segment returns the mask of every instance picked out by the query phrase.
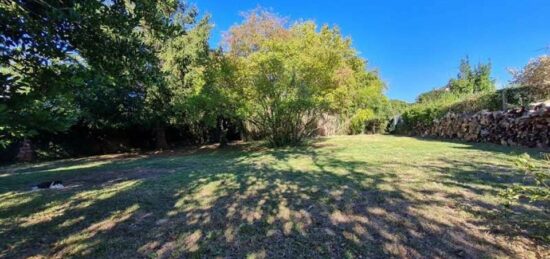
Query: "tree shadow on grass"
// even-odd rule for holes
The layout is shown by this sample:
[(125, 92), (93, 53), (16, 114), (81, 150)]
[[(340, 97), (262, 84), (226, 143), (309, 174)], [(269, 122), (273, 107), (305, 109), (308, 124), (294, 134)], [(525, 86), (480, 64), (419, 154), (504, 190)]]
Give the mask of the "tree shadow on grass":
[[(37, 255), (56, 257), (82, 256), (95, 257), (246, 257), (367, 257), (372, 258), (395, 257), (441, 257), (446, 258), (496, 256), (521, 256), (502, 240), (508, 238), (506, 233), (484, 233), (478, 226), (489, 226), (490, 218), (480, 217), (473, 223), (460, 215), (461, 211), (478, 207), (493, 211), (495, 206), (475, 196), (484, 193), (494, 179), (488, 176), (478, 181), (474, 176), (464, 177), (474, 171), (486, 171), (485, 165), (461, 165), (454, 161), (444, 161), (456, 169), (451, 173), (444, 167), (427, 169), (440, 174), (439, 180), (444, 184), (457, 184), (464, 192), (453, 192), (421, 186), (410, 186), (401, 180), (399, 173), (383, 165), (346, 159), (333, 155), (334, 150), (325, 150), (308, 147), (258, 151), (216, 150), (199, 155), (156, 157), (117, 162), (84, 171), (82, 175), (129, 169), (156, 170), (158, 177), (144, 178), (124, 178), (99, 185), (88, 185), (60, 192), (50, 191), (27, 194), (8, 192), (1, 195), (0, 218), (4, 219), (0, 229), (3, 242), (0, 257), (23, 257)], [(531, 209), (526, 207), (524, 213), (532, 213)]]
[(544, 202), (530, 203), (527, 199), (516, 202), (505, 201), (501, 194), (516, 183), (525, 186), (536, 186), (535, 181), (512, 167), (477, 161), (473, 162), (456, 159), (440, 159), (445, 166), (431, 166), (427, 169), (441, 175), (435, 182), (454, 188), (459, 188), (481, 196), (502, 197), (503, 202), (498, 204), (486, 203), (462, 194), (454, 194), (451, 198), (460, 203), (461, 209), (483, 219), (483, 224), (491, 227), (491, 232), (505, 235), (511, 238), (521, 236), (535, 237), (543, 242), (548, 241), (550, 230), (550, 203)]

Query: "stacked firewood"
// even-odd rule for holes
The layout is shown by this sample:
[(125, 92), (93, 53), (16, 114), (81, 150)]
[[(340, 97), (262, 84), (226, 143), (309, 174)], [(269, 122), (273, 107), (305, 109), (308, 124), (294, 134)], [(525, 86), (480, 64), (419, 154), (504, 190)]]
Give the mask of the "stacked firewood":
[(421, 135), (426, 136), (456, 139), (460, 139), (473, 142), (489, 142), (512, 146), (521, 146), (545, 148), (550, 148), (550, 104), (546, 103), (542, 103), (526, 108), (520, 108), (503, 111), (490, 112), (486, 110), (472, 114), (464, 113), (449, 113), (440, 119), (434, 121), (433, 125), (424, 129)]

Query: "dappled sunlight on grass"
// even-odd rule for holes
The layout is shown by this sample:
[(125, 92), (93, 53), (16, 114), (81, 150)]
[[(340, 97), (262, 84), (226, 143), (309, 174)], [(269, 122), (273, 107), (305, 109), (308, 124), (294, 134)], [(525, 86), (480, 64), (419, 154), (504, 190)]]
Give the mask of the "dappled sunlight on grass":
[(79, 254), (84, 255), (89, 254), (92, 247), (98, 244), (98, 240), (92, 240), (96, 235), (110, 231), (119, 224), (129, 219), (139, 208), (139, 204), (135, 204), (123, 210), (115, 211), (107, 218), (92, 224), (84, 230), (73, 234), (56, 242), (54, 249), (58, 251), (55, 254), (56, 257), (64, 257), (70, 255), (75, 255)]
[[(498, 213), (503, 210), (503, 200), (497, 195), (500, 189), (523, 180), (512, 168), (508, 153), (471, 149), (467, 144), (424, 141), (410, 138), (383, 136), (344, 136), (319, 140), (310, 147), (253, 150), (233, 148), (217, 150), (209, 149), (172, 155), (126, 157), (103, 164), (89, 160), (47, 169), (37, 167), (29, 172), (42, 178), (61, 177), (75, 186), (57, 191), (52, 190), (35, 192), (21, 191), (33, 181), (27, 174), (15, 174), (1, 179), (9, 179), (0, 197), (0, 235), (7, 237), (5, 246), (1, 247), (0, 257), (20, 257), (38, 255), (57, 257), (79, 256), (102, 257), (290, 257), (389, 257), (533, 257), (547, 253), (548, 249), (529, 235), (533, 230), (509, 221)], [(515, 204), (513, 208), (522, 215), (549, 218), (544, 209), (533, 204)], [(46, 237), (36, 233), (49, 233)]]
[(119, 193), (137, 185), (141, 181), (137, 180), (131, 181), (126, 181), (112, 185), (102, 189), (81, 192), (74, 196), (71, 200), (76, 199), (74, 208), (85, 208), (90, 206), (99, 201), (108, 199), (113, 197)]
[(102, 200), (108, 199), (114, 196), (118, 193), (127, 189), (135, 185), (139, 181), (126, 181), (103, 189), (87, 191), (79, 193), (69, 198), (69, 203), (65, 200), (61, 201), (57, 201), (47, 204), (47, 207), (43, 210), (25, 217), (21, 218), (22, 223), (21, 224), (22, 227), (28, 227), (33, 225), (50, 221), (57, 217), (63, 216), (67, 210), (82, 209), (86, 208)]

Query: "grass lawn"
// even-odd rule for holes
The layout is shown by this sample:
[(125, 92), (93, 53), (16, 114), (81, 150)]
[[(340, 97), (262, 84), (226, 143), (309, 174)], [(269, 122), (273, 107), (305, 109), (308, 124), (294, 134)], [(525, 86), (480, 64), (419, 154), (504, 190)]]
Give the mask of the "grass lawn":
[[(550, 248), (548, 243), (550, 214), (548, 204), (515, 203), (506, 210), (498, 193), (513, 183), (529, 184), (514, 167), (514, 157), (524, 152), (537, 156), (538, 151), (497, 146), (435, 141), (403, 137), (362, 135), (322, 138), (307, 147), (270, 149), (254, 143), (237, 145), (224, 149), (208, 147), (155, 154), (103, 156), (0, 168), (0, 257), (123, 257), (229, 257), (233, 258), (296, 257), (374, 258), (385, 257), (438, 257), (442, 258), (483, 257), (550, 258)], [(68, 188), (30, 192), (30, 185), (47, 180), (62, 180)], [(542, 159), (537, 162), (541, 166), (550, 166)], [(537, 227), (526, 225), (531, 220)]]

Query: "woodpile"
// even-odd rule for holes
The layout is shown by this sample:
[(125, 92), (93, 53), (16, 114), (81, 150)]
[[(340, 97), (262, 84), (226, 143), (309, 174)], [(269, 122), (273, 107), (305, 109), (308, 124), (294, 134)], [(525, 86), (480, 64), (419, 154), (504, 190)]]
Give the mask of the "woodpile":
[(458, 139), (474, 142), (487, 142), (513, 146), (520, 146), (546, 148), (550, 147), (550, 103), (540, 103), (528, 108), (521, 108), (503, 111), (490, 112), (486, 110), (472, 114), (464, 113), (448, 113), (443, 118), (434, 121), (433, 125), (424, 129), (420, 132), (422, 136), (439, 137), (443, 138)]

